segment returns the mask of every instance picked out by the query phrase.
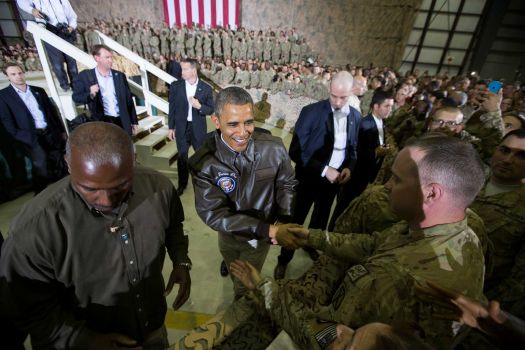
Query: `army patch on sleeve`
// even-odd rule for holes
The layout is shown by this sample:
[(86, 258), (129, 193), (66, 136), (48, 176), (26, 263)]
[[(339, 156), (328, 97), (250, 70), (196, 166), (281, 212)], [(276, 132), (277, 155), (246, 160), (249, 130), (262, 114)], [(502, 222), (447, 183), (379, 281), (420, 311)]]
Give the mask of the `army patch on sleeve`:
[(367, 269), (362, 265), (358, 264), (353, 266), (347, 271), (348, 276), (350, 277), (351, 281), (355, 283), (357, 280), (366, 275), (369, 273)]
[(215, 179), (216, 180), (216, 184), (223, 192), (227, 194), (230, 193), (235, 190), (236, 186), (236, 174), (234, 173), (225, 173), (219, 172)]

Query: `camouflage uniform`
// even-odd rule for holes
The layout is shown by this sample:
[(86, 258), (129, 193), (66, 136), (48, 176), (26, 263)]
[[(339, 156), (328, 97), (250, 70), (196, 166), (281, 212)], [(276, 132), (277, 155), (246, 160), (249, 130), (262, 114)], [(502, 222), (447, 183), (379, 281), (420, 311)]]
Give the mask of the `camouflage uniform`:
[(261, 71), (259, 70), (252, 70), (250, 73), (250, 87), (253, 88), (259, 88), (260, 86), (260, 77)]
[(195, 57), (203, 58), (203, 39), (201, 34), (197, 34), (196, 36), (195, 43)]
[(275, 72), (272, 67), (268, 70), (264, 69), (260, 71), (260, 88), (268, 90), (271, 88), (272, 80), (275, 74)]
[(176, 43), (176, 48), (175, 53), (180, 56), (183, 57), (186, 55), (185, 48), (185, 32), (181, 29), (177, 31), (175, 39)]
[(188, 33), (187, 37), (185, 42), (186, 54), (189, 58), (195, 58), (195, 38), (194, 33)]
[(209, 35), (209, 34), (205, 33), (203, 39), (203, 53), (204, 57), (212, 58), (212, 41)]
[(151, 35), (149, 31), (150, 30), (143, 29), (141, 35), (141, 40), (143, 56), (150, 55), (151, 55), (150, 40)]
[(122, 31), (121, 36), (122, 45), (127, 48), (130, 49), (131, 49), (131, 39), (128, 29), (124, 28)]
[(449, 348), (452, 332), (452, 322), (432, 319), (432, 313), (442, 311), (439, 307), (422, 302), (415, 296), (414, 285), (420, 281), (430, 280), (444, 287), (460, 291), (470, 297), (483, 300), (482, 292), (483, 278), (483, 257), (479, 241), (464, 220), (456, 223), (439, 225), (422, 230), (410, 230), (405, 222), (401, 222), (379, 233), (368, 234), (331, 234), (328, 241), (324, 231), (311, 229), (308, 244), (312, 247), (323, 250), (329, 257), (322, 256), (303, 277), (297, 280), (274, 280), (266, 277), (257, 285), (258, 301), (245, 297), (231, 305), (224, 313), (229, 317), (219, 317), (192, 332), (178, 342), (179, 348), (187, 349), (196, 344), (203, 346), (214, 344), (213, 339), (223, 340), (228, 334), (238, 344), (244, 343), (246, 348), (257, 349), (264, 345), (255, 343), (251, 337), (261, 333), (261, 328), (252, 326), (241, 334), (231, 332), (236, 328), (242, 328), (243, 323), (251, 324), (255, 317), (264, 322), (262, 308), (266, 310), (274, 321), (291, 335), (295, 342), (305, 349), (324, 349), (333, 338), (336, 324), (342, 323), (352, 328), (357, 328), (371, 322), (383, 322), (389, 324), (398, 321), (418, 324), (424, 332), (428, 342), (440, 348)]
[(247, 49), (248, 47), (246, 42), (243, 38), (240, 43), (239, 41), (239, 59), (244, 60), (248, 59), (247, 58)]
[(249, 37), (246, 39), (247, 49), (247, 59), (254, 59), (255, 57), (255, 39), (251, 37)]
[(290, 63), (290, 57), (291, 45), (289, 41), (288, 40), (284, 40), (281, 44), (281, 61), (280, 59), (281, 64), (286, 64)]
[(501, 116), (501, 111), (493, 112), (485, 112), (477, 111), (471, 116), (469, 118), (464, 129), (472, 135), (482, 140), (481, 144), (480, 155), (483, 160), (487, 162), (493, 154), (497, 146), (499, 145), (504, 134), (504, 125)]
[[(486, 187), (479, 193), (475, 201), (471, 206), (484, 220), (488, 235), (494, 245), (494, 268), (491, 278), (487, 280), (485, 288), (486, 294), (489, 299), (495, 299), (501, 302), (503, 309), (510, 309), (512, 304), (525, 295), (525, 191), (525, 184), (515, 190), (490, 196), (485, 195)], [(525, 314), (516, 315), (523, 318)]]
[(281, 44), (279, 40), (275, 40), (273, 43), (272, 48), (272, 58), (273, 62), (280, 64), (281, 64)]
[(240, 43), (237, 38), (232, 41), (232, 57), (231, 55), (232, 60), (236, 61), (238, 60), (240, 56), (239, 55), (240, 50), (239, 49)]
[(360, 104), (362, 116), (363, 117), (367, 116), (370, 111), (370, 104), (375, 91), (371, 89), (370, 89), (365, 92), (361, 98), (361, 100)]
[(160, 32), (160, 46), (162, 55), (166, 57), (167, 58), (169, 58), (170, 50), (170, 32), (169, 28), (163, 28)]
[(254, 46), (255, 58), (260, 62), (264, 61), (263, 60), (264, 42), (259, 39), (261, 38), (256, 38), (255, 41)]
[(263, 59), (266, 61), (272, 61), (272, 50), (273, 44), (271, 40), (268, 37), (264, 43), (263, 50)]
[(294, 63), (295, 62), (300, 62), (301, 48), (300, 44), (299, 44), (296, 42), (292, 42), (291, 45), (291, 51), (290, 62)]
[(76, 34), (76, 39), (75, 46), (81, 50), (84, 51), (86, 51), (84, 35), (77, 29)]
[(234, 84), (243, 88), (249, 88), (250, 84), (250, 74), (248, 71), (244, 70), (238, 70), (235, 75), (234, 82)]
[(154, 33), (155, 34), (151, 35), (149, 42), (150, 51), (152, 55), (159, 55), (160, 51), (159, 47), (160, 41), (159, 37)]
[(132, 51), (136, 53), (140, 56), (143, 56), (143, 52), (141, 44), (141, 34), (140, 30), (135, 30), (135, 31), (132, 35)]
[(223, 56), (226, 58), (231, 58), (232, 54), (232, 39), (230, 35), (226, 30), (222, 35), (222, 40)]
[(221, 35), (217, 32), (216, 31), (213, 35), (213, 49), (214, 57), (218, 57), (222, 56)]

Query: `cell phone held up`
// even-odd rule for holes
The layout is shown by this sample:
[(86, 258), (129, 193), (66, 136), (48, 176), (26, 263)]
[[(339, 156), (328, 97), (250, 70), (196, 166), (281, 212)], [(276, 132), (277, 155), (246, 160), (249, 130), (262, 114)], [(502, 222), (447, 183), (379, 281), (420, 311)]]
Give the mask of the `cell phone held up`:
[(488, 88), (488, 89), (491, 93), (498, 94), (500, 90), (501, 89), (503, 84), (499, 81), (496, 81), (496, 80), (489, 83)]

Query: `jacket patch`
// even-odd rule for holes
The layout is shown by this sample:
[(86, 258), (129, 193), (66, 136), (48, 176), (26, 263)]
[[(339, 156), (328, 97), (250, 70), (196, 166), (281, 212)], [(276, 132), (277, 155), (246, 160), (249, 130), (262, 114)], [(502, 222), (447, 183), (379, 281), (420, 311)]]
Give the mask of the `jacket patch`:
[(216, 178), (216, 182), (217, 186), (221, 188), (221, 190), (225, 193), (230, 193), (235, 190), (236, 186), (236, 175), (233, 173), (225, 173), (219, 172)]

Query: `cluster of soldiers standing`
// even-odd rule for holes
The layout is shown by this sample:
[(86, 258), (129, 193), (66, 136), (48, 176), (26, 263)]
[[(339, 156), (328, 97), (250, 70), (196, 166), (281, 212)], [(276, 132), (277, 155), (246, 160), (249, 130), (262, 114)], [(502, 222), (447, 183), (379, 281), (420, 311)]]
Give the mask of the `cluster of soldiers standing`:
[(37, 51), (35, 47), (24, 47), (20, 44), (15, 44), (17, 45), (12, 45), (1, 48), (0, 59), (0, 69), (2, 69), (6, 63), (16, 62), (21, 66), (25, 68), (26, 71), (41, 71), (42, 67)]

